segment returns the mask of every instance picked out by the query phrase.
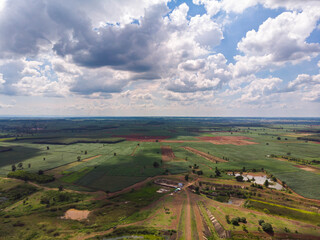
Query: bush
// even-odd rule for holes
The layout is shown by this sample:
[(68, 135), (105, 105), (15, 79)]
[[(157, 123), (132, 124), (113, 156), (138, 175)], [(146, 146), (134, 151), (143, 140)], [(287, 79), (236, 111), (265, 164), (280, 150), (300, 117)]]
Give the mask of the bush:
[(265, 221), (261, 219), (260, 218), (259, 222), (260, 227)]
[(160, 166), (158, 162), (154, 162), (153, 165), (156, 169), (157, 168)]
[(271, 233), (273, 232), (273, 228), (271, 224), (269, 223), (262, 223), (262, 225), (261, 225), (263, 230), (266, 232)]

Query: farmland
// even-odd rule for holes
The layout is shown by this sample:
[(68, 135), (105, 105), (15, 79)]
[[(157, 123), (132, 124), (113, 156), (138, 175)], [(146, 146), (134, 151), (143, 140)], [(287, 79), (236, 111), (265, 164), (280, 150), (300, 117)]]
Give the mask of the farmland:
[[(270, 233), (264, 231), (258, 220), (264, 220), (273, 226), (273, 236), (280, 238), (316, 239), (320, 237), (320, 149), (318, 141), (320, 130), (320, 119), (279, 119), (229, 118), (72, 118), (68, 119), (0, 119), (0, 203), (1, 209), (0, 238), (16, 239), (26, 236), (30, 239), (78, 239), (91, 239), (125, 235), (147, 236), (151, 239), (184, 239), (221, 238), (225, 234), (235, 239), (242, 239), (239, 235), (250, 239), (270, 237)], [(62, 218), (68, 209), (84, 210), (88, 216), (84, 222)], [(233, 173), (267, 177), (271, 181), (264, 185), (243, 181)], [(184, 187), (178, 192), (154, 183), (159, 178), (183, 183)], [(247, 222), (229, 223), (226, 219), (227, 214), (231, 220), (238, 217), (245, 217)], [(283, 186), (283, 190), (275, 190), (270, 187), (274, 181)], [(220, 231), (210, 219), (212, 216), (220, 223)], [(18, 194), (19, 189), (26, 189)], [(16, 231), (9, 231), (13, 226)]]

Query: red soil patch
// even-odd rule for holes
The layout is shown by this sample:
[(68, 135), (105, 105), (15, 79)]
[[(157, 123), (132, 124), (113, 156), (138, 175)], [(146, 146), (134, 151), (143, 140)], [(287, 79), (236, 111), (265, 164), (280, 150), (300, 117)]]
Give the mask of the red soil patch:
[(214, 162), (218, 161), (216, 162), (227, 162), (227, 161), (218, 157), (205, 153), (193, 148), (189, 147), (181, 147), (187, 150), (204, 158), (210, 161)]
[(170, 161), (174, 159), (175, 157), (174, 152), (172, 150), (171, 146), (166, 146), (162, 145), (161, 147), (162, 159), (164, 161)]
[(124, 138), (128, 141), (133, 141), (150, 142), (154, 142), (169, 138), (171, 137), (169, 136), (148, 136), (133, 134), (129, 135), (112, 135), (112, 137), (117, 137)]
[(210, 142), (214, 144), (221, 145), (227, 144), (238, 145), (242, 145), (259, 144), (255, 142), (246, 141), (249, 140), (253, 140), (252, 138), (241, 136), (218, 136), (216, 137), (196, 137), (199, 139), (203, 141)]

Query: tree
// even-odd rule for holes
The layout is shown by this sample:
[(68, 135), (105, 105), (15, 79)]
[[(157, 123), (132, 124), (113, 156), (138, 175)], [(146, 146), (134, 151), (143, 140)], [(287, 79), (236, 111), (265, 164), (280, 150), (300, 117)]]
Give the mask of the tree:
[(47, 146), (47, 150), (50, 150), (49, 146)]
[(85, 150), (84, 154), (87, 155), (87, 150)]
[(245, 223), (247, 223), (247, 221), (245, 217), (241, 217), (240, 220), (240, 222)]
[(19, 169), (23, 169), (23, 163), (21, 162), (19, 163), (17, 164), (19, 165), (17, 165)]
[(187, 182), (189, 179), (189, 175), (187, 175), (189, 174), (185, 175), (185, 177), (184, 177)]
[(235, 179), (239, 182), (243, 182), (243, 176), (239, 175), (240, 176), (236, 176)]
[(230, 218), (229, 215), (226, 215), (225, 217), (228, 224), (232, 223), (230, 222)]
[(31, 168), (31, 164), (29, 162), (28, 167), (29, 168)]
[(270, 181), (266, 180), (265, 179), (264, 186), (268, 187), (269, 186), (269, 182)]
[(81, 159), (81, 157), (79, 156), (77, 156), (77, 161), (80, 161)]
[(58, 187), (59, 191), (63, 191), (64, 187), (65, 186), (61, 185)]
[(155, 161), (153, 164), (154, 167), (157, 168), (160, 166), (158, 162)]
[(114, 151), (114, 156), (116, 156), (117, 155)]
[(237, 218), (232, 218), (231, 221), (232, 225), (237, 226), (239, 226), (239, 219)]
[(13, 173), (16, 169), (16, 167), (13, 163), (12, 168)]
[(269, 223), (262, 223), (261, 225), (263, 230), (266, 232), (271, 233), (273, 232), (273, 228), (271, 224)]
[(265, 221), (261, 219), (258, 221), (259, 225), (262, 225)]
[(277, 137), (277, 140), (281, 140), (281, 137)]
[(217, 177), (221, 176), (221, 172), (219, 171), (217, 167), (215, 169), (215, 174)]

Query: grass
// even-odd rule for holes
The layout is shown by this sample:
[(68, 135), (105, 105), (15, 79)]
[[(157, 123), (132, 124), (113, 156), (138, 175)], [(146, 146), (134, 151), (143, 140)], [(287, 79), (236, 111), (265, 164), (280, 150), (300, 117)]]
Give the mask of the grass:
[(249, 199), (248, 204), (249, 208), (255, 209), (261, 211), (267, 212), (274, 215), (277, 215), (293, 219), (310, 223), (315, 224), (320, 224), (320, 214), (304, 210), (288, 207), (272, 203), (264, 202), (264, 201)]
[(94, 168), (92, 167), (85, 167), (81, 169), (80, 170), (67, 175), (62, 177), (63, 178), (60, 178), (61, 181), (69, 183), (73, 183), (77, 181), (79, 179), (84, 176), (88, 173)]
[(185, 230), (186, 224), (185, 220), (186, 216), (186, 202), (184, 202), (183, 205), (180, 217), (178, 228), (178, 240), (184, 240), (185, 238)]

